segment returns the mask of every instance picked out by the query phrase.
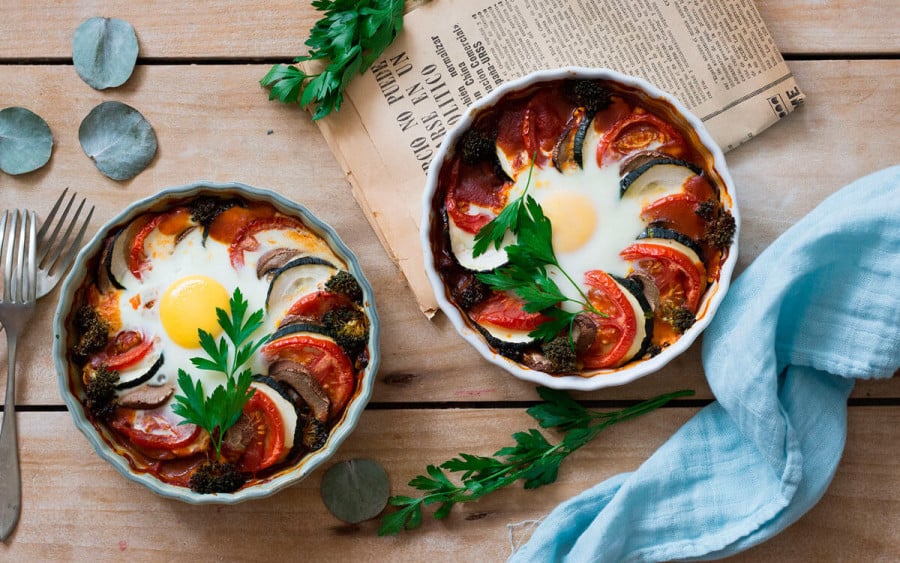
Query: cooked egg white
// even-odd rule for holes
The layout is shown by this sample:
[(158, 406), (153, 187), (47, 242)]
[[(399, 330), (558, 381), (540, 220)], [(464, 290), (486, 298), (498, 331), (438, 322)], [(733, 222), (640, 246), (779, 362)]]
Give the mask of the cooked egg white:
[[(235, 288), (240, 287), (250, 312), (264, 308), (268, 281), (256, 279), (255, 262), (237, 270), (231, 266), (227, 246), (209, 237), (203, 245), (201, 229), (193, 229), (175, 242), (174, 237), (153, 231), (145, 243), (146, 254), (152, 257), (138, 281), (129, 271), (122, 282), (125, 287), (119, 301), (122, 329), (139, 331), (146, 337), (156, 340), (151, 356), (158, 357), (157, 349), (165, 353), (165, 361), (159, 373), (159, 380), (177, 381), (179, 369), (183, 369), (201, 382), (208, 394), (225, 379), (223, 374), (199, 370), (190, 361), (191, 357), (206, 356), (199, 344), (198, 328), (218, 336), (221, 332), (216, 315), (216, 307), (229, 312), (229, 300)], [(256, 373), (262, 373), (261, 358), (251, 368)], [(253, 338), (263, 336), (260, 330)]]

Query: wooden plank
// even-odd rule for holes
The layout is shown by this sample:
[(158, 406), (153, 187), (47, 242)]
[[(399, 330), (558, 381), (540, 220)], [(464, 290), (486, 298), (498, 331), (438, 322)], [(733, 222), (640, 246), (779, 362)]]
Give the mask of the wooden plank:
[[(285, 0), (243, 2), (237, 10), (226, 0), (186, 3), (175, 0), (157, 0), (149, 4), (117, 0), (104, 2), (102, 8), (90, 3), (62, 3), (49, 0), (35, 0), (27, 2), (6, 1), (0, 9), (0, 60), (24, 59), (71, 58), (71, 40), (78, 25), (88, 18), (97, 16), (122, 18), (132, 23), (138, 34), (141, 56), (146, 58), (241, 59), (267, 57), (288, 60), (306, 52), (304, 41), (318, 16), (308, 3)], [(814, 54), (897, 53), (900, 42), (896, 25), (899, 16), (897, 3), (892, 0), (871, 0), (865, 3), (823, 2), (816, 0), (756, 0), (757, 7), (782, 52)]]
[[(11, 201), (26, 202), (45, 215), (62, 187), (70, 186), (98, 205), (90, 230), (91, 234), (127, 204), (166, 187), (203, 179), (240, 182), (275, 190), (305, 205), (333, 226), (359, 257), (375, 291), (383, 328), (383, 364), (373, 400), (388, 402), (533, 400), (533, 385), (515, 379), (485, 361), (459, 337), (443, 315), (428, 323), (420, 314), (397, 269), (390, 262), (350, 193), (350, 188), (313, 123), (298, 108), (267, 101), (257, 82), (266, 65), (139, 66), (134, 81), (114, 93), (97, 93), (83, 84), (67, 66), (0, 66), (0, 100), (9, 105), (24, 105), (46, 118), (57, 142), (50, 163), (39, 172), (15, 177), (0, 175), (0, 190)], [(730, 153), (727, 159), (735, 180), (743, 219), (739, 271), (746, 267), (769, 243), (823, 199), (853, 179), (893, 163), (900, 146), (896, 123), (884, 118), (898, 112), (896, 92), (900, 84), (900, 61), (803, 61), (792, 66), (809, 96), (808, 104), (749, 143)], [(95, 104), (114, 98), (138, 108), (155, 128), (161, 149), (149, 168), (130, 182), (116, 182), (103, 177), (83, 153), (77, 139), (78, 124)], [(27, 339), (20, 346), (19, 402), (23, 404), (60, 404), (50, 354), (56, 292), (40, 302)], [(629, 385), (584, 395), (596, 399), (638, 398), (682, 388), (696, 389), (699, 397), (708, 397), (698, 344), (659, 373)], [(900, 378), (885, 382), (859, 382), (857, 397), (900, 397)], [(5, 355), (5, 339), (0, 338), (0, 359)]]
[[(0, 556), (13, 560), (223, 560), (292, 560), (339, 556), (347, 560), (438, 561), (504, 560), (509, 553), (507, 524), (543, 517), (558, 503), (619, 472), (633, 470), (696, 411), (676, 408), (659, 411), (615, 428), (564, 462), (558, 483), (530, 492), (514, 486), (471, 505), (458, 506), (444, 522), (426, 518), (421, 529), (395, 538), (377, 538), (378, 520), (355, 526), (342, 525), (327, 513), (318, 495), (322, 471), (272, 497), (230, 507), (192, 506), (158, 497), (123, 478), (92, 452), (64, 413), (21, 413), (24, 505), (20, 525), (11, 540), (0, 548)], [(900, 490), (900, 451), (883, 446), (900, 440), (900, 408), (896, 407), (851, 408), (847, 448), (832, 485), (821, 502), (799, 522), (769, 542), (745, 553), (741, 561), (889, 560), (900, 553), (900, 500), (885, 492)], [(390, 410), (365, 413), (358, 429), (343, 446), (334, 461), (359, 457), (375, 458), (387, 468), (394, 495), (413, 492), (404, 484), (431, 463), (439, 463), (461, 451), (488, 454), (510, 442), (510, 433), (530, 427), (532, 421), (520, 409), (484, 410)]]

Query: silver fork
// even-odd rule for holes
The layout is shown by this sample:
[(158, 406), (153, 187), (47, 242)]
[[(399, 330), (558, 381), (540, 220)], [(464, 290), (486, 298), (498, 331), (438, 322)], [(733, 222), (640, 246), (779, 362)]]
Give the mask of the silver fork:
[(3, 292), (0, 301), (0, 321), (6, 327), (8, 346), (8, 369), (3, 421), (0, 431), (0, 541), (5, 541), (16, 527), (21, 507), (21, 485), (19, 465), (15, 408), (15, 370), (17, 341), (20, 334), (33, 315), (36, 298), (37, 274), (35, 212), (22, 210), (5, 211), (0, 220), (0, 254), (3, 270)]
[[(65, 188), (48, 215), (37, 234), (38, 269), (36, 298), (44, 297), (55, 287), (73, 262), (77, 254), (87, 227), (94, 211), (93, 204), (87, 215), (80, 224), (80, 228), (72, 239), (72, 236), (86, 203), (86, 198), (82, 198), (73, 216), (68, 220), (68, 216), (76, 199), (77, 192), (73, 192), (58, 220), (54, 223), (58, 211), (65, 199), (69, 188)], [(63, 237), (57, 240), (60, 231), (65, 226)], [(47, 236), (50, 226), (54, 226), (52, 232)]]

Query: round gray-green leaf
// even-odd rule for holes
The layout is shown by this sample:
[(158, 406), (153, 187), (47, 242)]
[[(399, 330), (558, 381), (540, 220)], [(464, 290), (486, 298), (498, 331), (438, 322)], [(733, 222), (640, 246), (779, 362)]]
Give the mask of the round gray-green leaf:
[(11, 175), (23, 174), (39, 169), (47, 163), (51, 155), (53, 142), (52, 134), (48, 125), (41, 117), (25, 108), (19, 107), (8, 107), (0, 111), (0, 170)]
[(138, 43), (134, 28), (127, 22), (122, 19), (94, 17), (83, 22), (76, 31), (73, 40), (73, 61), (76, 72), (88, 84), (98, 90), (120, 86), (131, 76), (137, 59), (138, 51)]
[(114, 180), (128, 180), (140, 173), (152, 161), (157, 149), (157, 140), (153, 129), (149, 123), (137, 110), (123, 103), (115, 101), (104, 102), (92, 109), (79, 126), (79, 140), (84, 151), (95, 163), (98, 169), (105, 175)]
[(389, 493), (389, 481), (385, 470), (379, 463), (368, 459), (353, 459), (335, 464), (325, 473), (321, 486), (321, 493), (325, 505), (334, 516), (342, 521), (354, 524), (376, 517), (383, 511), (388, 501)]

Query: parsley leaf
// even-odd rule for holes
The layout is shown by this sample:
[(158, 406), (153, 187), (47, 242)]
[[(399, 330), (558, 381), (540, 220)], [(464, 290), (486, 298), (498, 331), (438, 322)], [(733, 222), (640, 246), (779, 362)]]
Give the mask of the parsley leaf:
[[(412, 530), (422, 526), (422, 507), (434, 504), (440, 505), (433, 515), (436, 520), (447, 517), (455, 504), (473, 501), (522, 479), (525, 489), (533, 489), (555, 482), (562, 462), (566, 457), (592, 440), (608, 427), (652, 411), (674, 399), (693, 395), (693, 391), (685, 390), (664, 394), (624, 409), (608, 412), (589, 411), (563, 392), (539, 387), (538, 391), (545, 402), (529, 409), (527, 413), (537, 420), (542, 428), (553, 428), (565, 432), (561, 441), (552, 445), (537, 428), (513, 434), (515, 445), (502, 448), (491, 457), (462, 453), (438, 466), (430, 465), (426, 467), (426, 475), (420, 475), (409, 481), (409, 486), (422, 492), (422, 497), (394, 496), (389, 499), (389, 504), (400, 509), (382, 517), (378, 535), (396, 535), (405, 530)], [(458, 474), (459, 484), (450, 479), (446, 472)]]
[[(225, 377), (225, 384), (219, 384), (208, 397), (200, 380), (195, 381), (184, 369), (179, 369), (178, 384), (182, 394), (174, 396), (173, 411), (184, 419), (180, 424), (192, 423), (206, 430), (211, 436), (217, 459), (221, 459), (221, 447), (225, 432), (237, 422), (247, 401), (251, 398), (254, 392), (251, 388), (252, 374), (251, 369), (240, 370), (258, 348), (267, 341), (268, 336), (252, 341), (247, 340), (262, 326), (263, 310), (257, 310), (244, 320), (249, 304), (244, 298), (238, 287), (229, 301), (230, 314), (217, 307), (217, 319), (225, 335), (216, 342), (213, 336), (202, 329), (198, 330), (201, 347), (208, 357), (192, 357), (191, 362), (198, 369), (222, 373)], [(235, 350), (233, 358), (230, 351), (232, 345)]]
[[(512, 291), (524, 301), (524, 311), (530, 313), (542, 313), (554, 319), (541, 325), (528, 335), (547, 342), (568, 328), (572, 345), (571, 333), (575, 317), (581, 313), (565, 311), (557, 306), (564, 302), (573, 302), (581, 305), (583, 309), (605, 318), (609, 315), (596, 309), (590, 302), (582, 289), (560, 265), (552, 246), (552, 223), (536, 200), (528, 194), (536, 158), (536, 151), (532, 159), (523, 193), (476, 233), (472, 254), (476, 257), (486, 251), (492, 243), (499, 249), (508, 231), (516, 235), (515, 244), (506, 245), (507, 263), (493, 271), (476, 274), (476, 278), (496, 291)], [(582, 299), (576, 300), (566, 296), (548, 272), (547, 266), (554, 267), (576, 288)]]
[(366, 71), (381, 55), (402, 29), (404, 0), (313, 0), (312, 6), (325, 14), (313, 27), (305, 44), (310, 48), (308, 54), (294, 59), (293, 63), (320, 60), (328, 63), (320, 73), (308, 74), (297, 66), (275, 65), (260, 81), (262, 86), (270, 88), (269, 100), (277, 99), (285, 103), (298, 103), (303, 107), (315, 104), (314, 121), (340, 109), (343, 99), (343, 92), (353, 77)]

